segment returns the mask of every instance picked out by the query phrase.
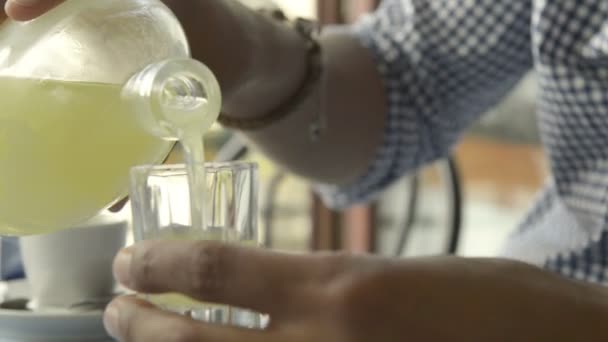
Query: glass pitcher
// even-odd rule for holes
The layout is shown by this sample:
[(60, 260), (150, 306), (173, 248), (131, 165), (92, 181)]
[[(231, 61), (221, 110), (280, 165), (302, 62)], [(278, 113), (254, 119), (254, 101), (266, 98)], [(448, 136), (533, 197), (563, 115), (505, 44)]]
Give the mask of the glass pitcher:
[(111, 205), (127, 194), (129, 169), (136, 165), (162, 162), (170, 151), (176, 139), (174, 122), (200, 125), (202, 130), (212, 125), (219, 115), (221, 100), (219, 85), (211, 72), (204, 65), (189, 58), (189, 48), (184, 31), (170, 10), (158, 0), (69, 0), (39, 18), (22, 24), (8, 20), (0, 27), (0, 191), (0, 235), (28, 235), (61, 230), (82, 222)]

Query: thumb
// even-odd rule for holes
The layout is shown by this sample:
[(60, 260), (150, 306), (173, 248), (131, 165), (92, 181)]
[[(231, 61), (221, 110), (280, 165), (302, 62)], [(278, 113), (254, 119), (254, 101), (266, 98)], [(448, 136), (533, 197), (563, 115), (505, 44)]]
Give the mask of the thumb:
[(33, 19), (41, 15), (56, 6), (64, 0), (7, 0), (5, 6), (5, 11), (8, 16), (16, 20), (24, 21)]

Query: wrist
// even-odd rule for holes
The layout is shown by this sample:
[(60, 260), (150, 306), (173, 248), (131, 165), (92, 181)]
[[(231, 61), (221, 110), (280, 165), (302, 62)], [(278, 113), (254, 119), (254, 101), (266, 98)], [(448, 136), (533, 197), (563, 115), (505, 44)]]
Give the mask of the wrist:
[(193, 58), (200, 60), (214, 72), (222, 89), (225, 111), (237, 118), (255, 118), (263, 115), (295, 92), (306, 74), (306, 44), (294, 30), (246, 7), (236, 1), (200, 1), (164, 0), (165, 4), (171, 8), (182, 24), (190, 42)]
[(286, 24), (259, 13), (255, 13), (255, 22), (252, 29), (255, 33), (250, 40), (251, 46), (249, 63), (240, 82), (227, 93), (224, 105), (224, 111), (228, 117), (237, 119), (254, 120), (265, 116), (293, 96), (303, 84), (308, 72), (308, 47), (302, 36)]

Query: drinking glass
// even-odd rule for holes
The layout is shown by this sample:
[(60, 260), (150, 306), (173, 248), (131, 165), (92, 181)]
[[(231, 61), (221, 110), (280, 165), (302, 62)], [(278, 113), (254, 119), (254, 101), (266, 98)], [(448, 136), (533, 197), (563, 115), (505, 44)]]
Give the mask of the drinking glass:
[[(132, 169), (130, 181), (130, 191), (135, 241), (166, 239), (177, 240), (210, 240), (253, 247), (264, 247), (263, 237), (265, 236), (258, 225), (258, 191), (257, 164), (244, 162), (231, 162), (227, 163), (209, 163), (196, 165), (198, 174), (204, 174), (205, 184), (203, 193), (195, 193), (202, 202), (203, 213), (192, 213), (190, 207), (190, 189), (185, 165), (139, 166)], [(242, 309), (208, 303), (201, 303), (182, 295), (169, 293), (158, 295), (144, 295), (144, 297), (161, 308), (190, 316), (195, 319), (211, 323), (229, 324), (252, 328), (262, 328), (264, 316)], [(192, 215), (201, 215), (202, 219), (194, 221), (205, 222), (202, 227), (192, 225)]]

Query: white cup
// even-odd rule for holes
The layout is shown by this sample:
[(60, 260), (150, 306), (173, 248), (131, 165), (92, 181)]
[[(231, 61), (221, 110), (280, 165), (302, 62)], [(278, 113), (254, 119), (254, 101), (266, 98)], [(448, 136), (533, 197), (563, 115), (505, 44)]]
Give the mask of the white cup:
[(87, 222), (71, 229), (46, 235), (24, 237), (20, 239), (22, 258), (30, 289), (31, 299), (28, 307), (35, 311), (42, 311), (52, 309), (68, 309), (80, 303), (88, 302), (110, 297), (114, 292), (116, 287), (112, 272), (112, 266), (113, 258), (120, 249), (125, 246), (128, 227), (128, 221), (124, 214), (112, 214), (104, 212)]

